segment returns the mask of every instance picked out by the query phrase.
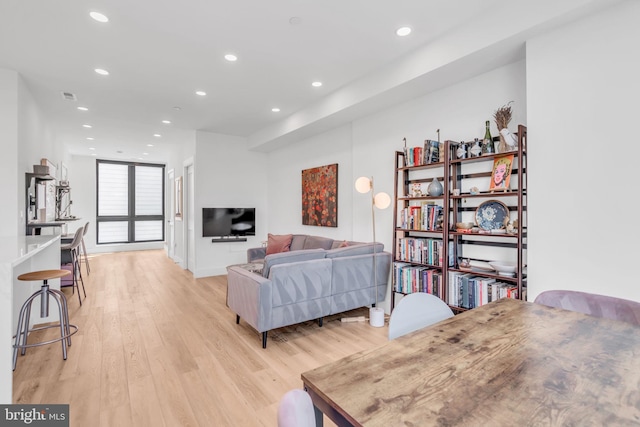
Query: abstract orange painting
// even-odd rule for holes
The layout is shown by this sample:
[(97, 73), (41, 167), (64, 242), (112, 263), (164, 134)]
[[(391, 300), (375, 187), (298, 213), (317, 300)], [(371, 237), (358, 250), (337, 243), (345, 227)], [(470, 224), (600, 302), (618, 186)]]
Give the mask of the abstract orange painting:
[(308, 169), (302, 171), (302, 221), (303, 225), (310, 225), (330, 227), (337, 227), (338, 185), (338, 164), (332, 164), (319, 167)]

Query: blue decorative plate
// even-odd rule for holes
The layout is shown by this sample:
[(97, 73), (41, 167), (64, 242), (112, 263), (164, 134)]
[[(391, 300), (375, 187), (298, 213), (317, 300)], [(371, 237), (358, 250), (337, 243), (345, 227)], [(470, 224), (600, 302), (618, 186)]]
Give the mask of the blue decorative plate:
[(479, 227), (485, 230), (496, 230), (504, 227), (504, 219), (509, 217), (509, 210), (505, 204), (497, 200), (489, 200), (479, 205), (476, 211), (476, 221)]

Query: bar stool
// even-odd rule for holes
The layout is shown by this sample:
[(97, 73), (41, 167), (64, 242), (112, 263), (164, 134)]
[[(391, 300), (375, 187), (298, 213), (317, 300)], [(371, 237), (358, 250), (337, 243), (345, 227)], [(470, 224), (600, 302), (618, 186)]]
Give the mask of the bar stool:
[(84, 227), (83, 230), (83, 236), (81, 241), (81, 245), (82, 251), (81, 261), (84, 261), (86, 269), (87, 274), (90, 274), (90, 268), (89, 261), (87, 253), (86, 248), (84, 237), (86, 236), (89, 226), (90, 222), (87, 222)]
[[(13, 370), (15, 370), (17, 362), (18, 349), (21, 349), (21, 354), (24, 355), (27, 348), (49, 344), (59, 341), (61, 341), (62, 347), (63, 359), (67, 360), (67, 345), (71, 347), (71, 335), (75, 334), (78, 330), (77, 326), (69, 323), (69, 319), (67, 301), (65, 295), (61, 291), (49, 288), (48, 280), (64, 277), (72, 273), (67, 270), (40, 270), (19, 275), (17, 280), (26, 281), (43, 281), (40, 290), (32, 294), (25, 302), (20, 310), (13, 354)], [(31, 311), (31, 306), (34, 299), (40, 296), (40, 317), (43, 318), (49, 316), (49, 295), (57, 302), (60, 319), (59, 324), (45, 326), (29, 329), (29, 323)], [(27, 344), (27, 337), (29, 332), (46, 329), (56, 327), (60, 327), (60, 336), (54, 339), (46, 341)]]
[(79, 284), (82, 284), (84, 295), (86, 299), (86, 292), (82, 275), (80, 263), (80, 247), (83, 236), (83, 227), (79, 227), (76, 231), (72, 242), (68, 243), (63, 243), (61, 246), (61, 265), (71, 264), (73, 277), (72, 280), (72, 288), (74, 293), (76, 288), (78, 289), (78, 297), (80, 305), (82, 305), (82, 301), (80, 293)]

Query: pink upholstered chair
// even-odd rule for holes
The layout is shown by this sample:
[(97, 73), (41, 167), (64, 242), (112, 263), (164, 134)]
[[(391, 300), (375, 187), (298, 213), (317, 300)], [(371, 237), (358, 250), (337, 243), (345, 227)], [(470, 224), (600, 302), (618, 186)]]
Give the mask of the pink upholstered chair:
[(283, 395), (279, 403), (277, 412), (278, 422), (278, 427), (315, 427), (316, 424), (314, 407), (310, 397), (303, 389), (292, 389)]
[(542, 292), (535, 298), (534, 303), (579, 312), (597, 317), (617, 320), (640, 326), (640, 302), (613, 297), (577, 291), (561, 290), (551, 290)]

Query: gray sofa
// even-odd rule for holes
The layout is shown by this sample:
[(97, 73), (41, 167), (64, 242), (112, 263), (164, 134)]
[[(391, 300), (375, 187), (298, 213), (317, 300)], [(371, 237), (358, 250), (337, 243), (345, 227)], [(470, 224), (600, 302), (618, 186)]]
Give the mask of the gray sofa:
[(361, 307), (375, 304), (373, 264), (374, 248), (376, 257), (378, 302), (385, 300), (391, 262), (391, 254), (384, 251), (384, 246), (380, 243), (347, 242), (349, 246), (339, 247), (343, 241), (308, 235), (293, 235), (290, 251), (265, 256), (266, 248), (250, 248), (247, 254), (249, 263), (264, 262), (262, 275), (247, 270), (239, 266), (229, 266), (228, 271), (227, 306), (236, 314), (236, 324), (242, 318), (262, 335), (262, 347), (266, 348), (268, 330), (316, 319), (322, 327), (322, 317)]

